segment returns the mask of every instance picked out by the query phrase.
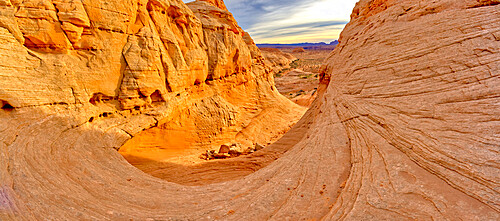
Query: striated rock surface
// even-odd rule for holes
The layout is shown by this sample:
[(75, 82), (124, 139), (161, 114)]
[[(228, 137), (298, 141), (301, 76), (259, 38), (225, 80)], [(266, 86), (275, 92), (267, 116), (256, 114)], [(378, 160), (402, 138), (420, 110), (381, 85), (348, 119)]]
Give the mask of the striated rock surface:
[[(68, 19), (71, 24), (84, 29), (78, 42), (79, 29), (64, 28), (58, 10), (41, 0), (35, 3), (0, 0), (0, 102), (0, 219), (5, 220), (131, 219), (186, 220), (444, 220), (500, 220), (499, 168), (500, 64), (500, 5), (498, 1), (457, 0), (387, 1), (361, 0), (357, 5), (337, 47), (331, 55), (323, 71), (318, 97), (304, 117), (279, 141), (252, 155), (187, 167), (159, 162), (165, 181), (146, 174), (126, 162), (115, 149), (144, 129), (167, 124), (179, 107), (188, 107), (200, 97), (198, 108), (189, 111), (202, 113), (212, 102), (220, 106), (219, 99), (225, 100), (224, 111), (232, 106), (256, 110), (255, 114), (265, 119), (288, 114), (274, 88), (270, 74), (258, 61), (257, 52), (249, 46), (252, 70), (214, 80), (231, 70), (240, 69), (210, 55), (210, 41), (205, 40), (206, 22), (197, 18), (181, 1), (81, 1), (91, 25), (86, 28), (77, 7), (70, 7), (71, 15), (80, 19)], [(235, 47), (240, 49), (240, 57), (248, 52), (227, 42), (219, 51), (230, 54)], [(257, 111), (265, 105), (278, 107), (267, 118), (265, 109)], [(220, 10), (216, 6), (196, 12)], [(232, 116), (222, 110), (217, 116)], [(41, 32), (28, 28), (36, 24)], [(241, 39), (251, 42), (243, 33)], [(259, 96), (246, 98), (246, 93)], [(73, 30), (62, 33), (53, 30)]]

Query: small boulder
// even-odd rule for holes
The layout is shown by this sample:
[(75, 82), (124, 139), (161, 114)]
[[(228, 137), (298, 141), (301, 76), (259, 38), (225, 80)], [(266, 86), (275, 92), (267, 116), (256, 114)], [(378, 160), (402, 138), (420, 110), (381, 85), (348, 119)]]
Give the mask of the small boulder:
[(230, 149), (241, 153), (245, 151), (244, 147), (239, 143), (233, 143), (230, 148)]
[(266, 148), (258, 143), (256, 143), (254, 149), (256, 151), (258, 151), (263, 149)]
[(214, 155), (216, 154), (214, 150), (207, 150), (206, 153), (200, 155), (200, 159), (209, 160), (211, 160), (215, 158)]
[(227, 145), (221, 145), (219, 150), (218, 153), (221, 154), (225, 154), (229, 153), (229, 152), (231, 148)]
[(237, 151), (238, 150), (231, 149), (229, 152), (230, 155), (241, 155), (241, 152)]

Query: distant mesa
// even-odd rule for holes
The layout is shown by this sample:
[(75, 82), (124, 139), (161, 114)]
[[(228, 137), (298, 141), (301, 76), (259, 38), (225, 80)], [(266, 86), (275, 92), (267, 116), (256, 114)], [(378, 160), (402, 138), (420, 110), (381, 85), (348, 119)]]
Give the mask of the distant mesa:
[(306, 50), (333, 50), (339, 44), (338, 40), (334, 40), (328, 44), (324, 42), (316, 43), (307, 43), (309, 42), (304, 43), (284, 44), (265, 44), (267, 43), (262, 44), (258, 44), (256, 45), (260, 48), (277, 48), (281, 49), (286, 48), (302, 48)]
[(293, 52), (298, 53), (306, 52), (304, 51), (306, 50), (302, 47), (298, 47), (294, 49)]

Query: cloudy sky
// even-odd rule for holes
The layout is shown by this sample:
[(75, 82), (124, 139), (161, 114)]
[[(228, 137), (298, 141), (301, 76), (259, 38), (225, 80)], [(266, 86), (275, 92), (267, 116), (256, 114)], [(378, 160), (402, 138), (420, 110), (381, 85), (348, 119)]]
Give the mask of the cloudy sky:
[[(290, 43), (313, 42), (328, 42), (337, 39), (345, 24), (349, 22), (351, 12), (357, 0), (224, 0), (225, 4), (232, 13), (242, 28), (250, 33), (253, 39), (258, 43)], [(193, 0), (185, 0), (185, 2), (189, 2)]]

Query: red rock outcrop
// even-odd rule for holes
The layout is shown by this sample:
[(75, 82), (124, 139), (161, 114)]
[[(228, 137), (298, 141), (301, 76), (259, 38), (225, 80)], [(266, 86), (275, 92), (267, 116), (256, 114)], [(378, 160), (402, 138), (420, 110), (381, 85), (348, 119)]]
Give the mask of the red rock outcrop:
[[(69, 37), (29, 31), (29, 19), (40, 19), (40, 30), (52, 31), (62, 27), (53, 21), (51, 5), (38, 4), (32, 18), (25, 15), (15, 16), (21, 7), (17, 2), (3, 0), (1, 4), (0, 53), (0, 98), (3, 108), (0, 112), (0, 216), (3, 220), (133, 219), (200, 220), (302, 220), (496, 220), (500, 219), (499, 164), (500, 42), (500, 4), (496, 1), (459, 0), (387, 1), (361, 0), (324, 70), (318, 98), (299, 123), (279, 141), (251, 155), (189, 167), (162, 164), (166, 181), (149, 176), (126, 162), (115, 150), (133, 135), (167, 117), (175, 108), (164, 105), (155, 106), (154, 100), (181, 106), (194, 100), (191, 95), (202, 96), (209, 89), (193, 87), (196, 81), (209, 73), (209, 54), (204, 61), (193, 54), (204, 51), (201, 22), (179, 1), (120, 2), (82, 1), (91, 25), (82, 32), (80, 43), (73, 43)], [(252, 71), (247, 84), (240, 84), (240, 88), (270, 88), (267, 93), (257, 90), (255, 100), (275, 105), (268, 73)], [(173, 88), (151, 93), (150, 85), (158, 86), (154, 79), (142, 78), (139, 74), (160, 73), (162, 68), (173, 79), (188, 79), (168, 82)], [(125, 101), (143, 108), (143, 112), (123, 116), (112, 111), (126, 106)], [(121, 73), (129, 73), (135, 83), (123, 91)], [(179, 46), (164, 54), (155, 46), (164, 42)], [(166, 23), (153, 22), (147, 14), (162, 16), (164, 11)], [(159, 53), (163, 63), (158, 65), (150, 53)], [(126, 57), (137, 59), (139, 65), (126, 63)], [(170, 62), (179, 67), (171, 75)], [(207, 72), (197, 71), (201, 65)]]

